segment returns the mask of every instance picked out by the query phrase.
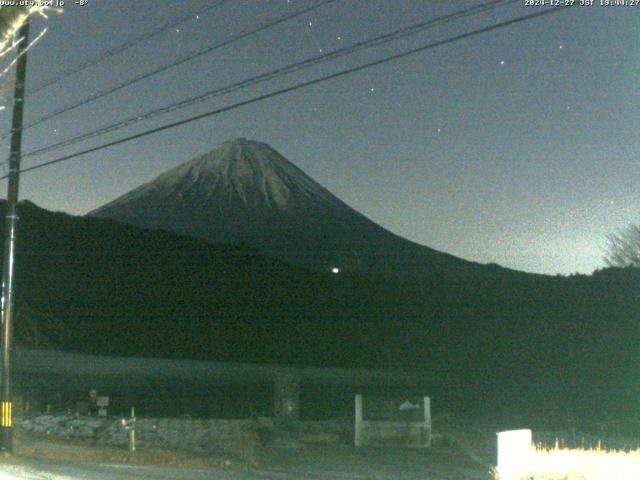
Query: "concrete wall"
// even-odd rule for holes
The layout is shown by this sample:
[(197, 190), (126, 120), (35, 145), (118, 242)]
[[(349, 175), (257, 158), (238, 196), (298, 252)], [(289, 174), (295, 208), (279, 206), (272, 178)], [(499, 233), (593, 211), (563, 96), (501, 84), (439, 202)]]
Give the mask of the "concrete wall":
[(396, 419), (389, 418), (370, 420), (364, 419), (363, 395), (359, 394), (355, 396), (355, 434), (354, 443), (356, 447), (365, 446), (393, 446), (419, 448), (430, 447), (432, 438), (431, 407), (430, 398), (425, 396), (422, 401), (422, 420)]
[(363, 446), (368, 445), (372, 446), (411, 447), (418, 448), (430, 446), (431, 433), (424, 423), (391, 421), (363, 421), (361, 425), (361, 430), (358, 435), (358, 446)]

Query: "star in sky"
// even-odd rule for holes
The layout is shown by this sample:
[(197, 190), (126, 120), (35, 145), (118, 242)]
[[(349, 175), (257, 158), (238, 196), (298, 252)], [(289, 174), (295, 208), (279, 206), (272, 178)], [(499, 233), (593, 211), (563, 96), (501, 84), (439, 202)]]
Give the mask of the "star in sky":
[[(335, 179), (323, 186), (402, 237), (469, 259), (538, 272), (589, 272), (601, 265), (598, 244), (604, 234), (639, 218), (632, 206), (615, 218), (597, 210), (604, 191), (626, 194), (628, 205), (640, 205), (626, 179), (634, 177), (637, 131), (630, 127), (635, 117), (633, 89), (603, 90), (602, 85), (635, 76), (633, 53), (621, 47), (635, 35), (635, 21), (622, 9), (603, 13), (590, 9), (576, 9), (570, 14), (562, 13), (482, 35), (477, 40), (444, 45), (368, 71), (329, 82), (319, 109), (315, 98), (325, 90), (310, 88), (272, 102), (273, 109), (247, 105), (226, 115), (224, 123), (214, 118), (157, 134), (157, 142), (132, 141), (117, 151), (89, 154), (71, 167), (26, 176), (22, 196), (48, 208), (83, 214), (228, 139), (243, 136), (268, 142), (313, 177)], [(238, 50), (224, 48), (198, 62), (187, 62), (164, 74), (160, 83), (141, 82), (104, 99), (104, 108), (92, 105), (30, 131), (25, 137), (25, 152), (50, 144), (50, 137), (72, 137), (78, 129), (86, 131), (121, 120), (172, 102), (163, 95), (167, 88), (181, 94), (175, 101), (200, 93), (198, 85), (231, 83), (301, 59), (304, 50), (311, 58), (417, 22), (427, 13), (413, 0), (386, 2), (334, 2), (296, 18), (295, 29), (286, 24), (245, 41), (246, 62), (239, 68), (202, 68), (208, 65), (236, 65)], [(117, 47), (130, 32), (130, 18), (137, 18), (137, 33), (150, 32), (191, 10), (190, 24), (175, 24), (167, 30), (173, 56), (201, 48), (208, 43), (210, 19), (225, 19), (216, 26), (216, 42), (264, 21), (312, 4), (308, 1), (230, 2), (210, 15), (199, 12), (204, 0), (185, 0), (163, 3), (145, 15), (144, 2), (96, 2), (92, 9), (71, 9), (51, 20), (47, 39), (30, 53), (31, 89), (58, 72), (63, 73), (91, 57)], [(147, 71), (145, 48), (132, 48), (60, 84), (57, 95), (42, 95), (27, 104), (27, 122), (77, 101), (79, 84), (89, 94)], [(371, 183), (384, 182), (389, 148), (394, 150), (403, 164), (401, 183), (409, 186), (400, 196), (392, 189), (370, 189)], [(317, 67), (309, 78), (319, 77), (367, 60), (358, 55)], [(429, 43), (424, 37), (408, 37), (388, 50), (372, 52), (370, 59)], [(115, 182), (108, 173), (112, 157), (129, 161), (127, 177)], [(392, 94), (376, 124), (360, 120), (388, 94)], [(345, 178), (344, 140), (350, 141), (348, 171), (366, 173), (367, 181)], [(577, 203), (594, 207), (571, 225), (563, 220)], [(568, 139), (552, 126), (570, 121), (579, 111), (580, 117)], [(460, 34), (468, 26), (452, 23), (442, 27), (442, 38)], [(390, 215), (383, 206), (388, 202), (384, 195), (392, 195), (403, 215)], [(504, 195), (486, 196), (498, 175), (510, 180), (500, 184)], [(457, 2), (435, 0), (444, 15), (458, 10)], [(583, 82), (580, 89), (559, 80), (580, 78), (586, 74), (598, 81)], [(95, 179), (96, 195), (88, 195), (82, 181), (88, 173)], [(335, 115), (358, 94), (364, 106)], [(415, 158), (431, 158), (431, 165), (419, 171), (411, 168)], [(590, 188), (583, 187), (591, 172), (606, 170)], [(474, 221), (487, 211), (495, 212), (495, 222)], [(6, 131), (10, 129), (11, 116), (7, 111), (0, 113)], [(559, 172), (550, 182), (545, 171), (550, 164)], [(568, 160), (587, 166), (576, 173), (569, 167)], [(89, 38), (95, 42), (93, 54), (80, 40)], [(300, 53), (283, 48), (283, 41), (300, 47)], [(575, 239), (594, 246), (576, 250)], [(444, 186), (459, 187), (455, 199)], [(439, 119), (453, 126), (446, 135)], [(310, 121), (322, 134), (310, 133)], [(513, 249), (501, 248), (507, 237)], [(619, 158), (610, 166), (602, 158)], [(552, 248), (560, 253), (551, 257), (545, 253)], [(477, 27), (491, 23), (479, 17)], [(134, 162), (139, 158), (153, 158), (153, 162)], [(573, 45), (590, 45), (588, 49), (575, 49)], [(445, 225), (438, 218), (456, 219)], [(471, 225), (472, 229), (458, 230), (459, 225)], [(55, 173), (61, 181), (49, 181)]]

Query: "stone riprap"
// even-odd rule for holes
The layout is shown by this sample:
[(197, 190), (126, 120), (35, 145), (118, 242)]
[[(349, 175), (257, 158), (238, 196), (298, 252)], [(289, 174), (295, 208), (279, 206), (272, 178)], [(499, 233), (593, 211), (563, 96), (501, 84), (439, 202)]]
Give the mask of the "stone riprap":
[[(251, 450), (261, 444), (266, 446), (274, 436), (277, 426), (271, 418), (245, 419), (153, 418), (137, 417), (135, 426), (137, 447), (192, 451), (205, 453), (210, 452), (240, 453), (245, 456), (247, 450)], [(41, 414), (39, 415), (19, 415), (14, 420), (15, 426), (26, 431), (43, 434), (65, 439), (78, 439), (91, 440), (95, 445), (128, 447), (128, 434), (121, 422), (121, 418), (106, 418), (68, 414)], [(348, 420), (329, 420), (327, 421), (308, 421), (298, 422), (295, 430), (301, 435), (332, 434), (348, 443), (354, 425)]]
[[(140, 448), (157, 448), (198, 452), (234, 452), (241, 448), (250, 448), (254, 444), (259, 443), (261, 432), (274, 428), (270, 419), (250, 420), (201, 419), (183, 418), (149, 418), (139, 417), (136, 422), (136, 446)], [(69, 439), (81, 439), (90, 440), (97, 445), (128, 447), (128, 435), (119, 418), (103, 418), (87, 416), (58, 414), (54, 415), (21, 416), (14, 419), (14, 425), (22, 430)]]

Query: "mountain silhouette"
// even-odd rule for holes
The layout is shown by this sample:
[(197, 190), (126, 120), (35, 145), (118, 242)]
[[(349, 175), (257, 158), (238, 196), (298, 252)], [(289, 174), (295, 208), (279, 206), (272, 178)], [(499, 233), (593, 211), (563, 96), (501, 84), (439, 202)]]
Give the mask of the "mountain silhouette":
[(295, 264), (320, 270), (369, 271), (404, 273), (432, 273), (440, 271), (477, 269), (483, 266), (412, 242), (390, 232), (347, 205), (311, 178), (267, 144), (240, 138), (222, 144), (213, 151), (191, 160), (93, 211), (88, 215), (114, 219), (145, 228), (166, 230), (215, 242), (246, 243), (265, 253)]

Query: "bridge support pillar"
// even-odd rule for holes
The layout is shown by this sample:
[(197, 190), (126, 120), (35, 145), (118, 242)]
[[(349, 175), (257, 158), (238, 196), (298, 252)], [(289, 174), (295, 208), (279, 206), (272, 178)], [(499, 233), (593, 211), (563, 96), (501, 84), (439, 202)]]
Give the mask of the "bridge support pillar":
[(274, 424), (276, 431), (274, 446), (285, 448), (299, 448), (300, 444), (298, 439), (299, 435), (300, 391), (300, 380), (296, 375), (289, 373), (278, 373), (275, 378), (274, 391)]
[(274, 415), (277, 420), (288, 422), (294, 422), (299, 420), (300, 384), (299, 378), (292, 374), (285, 373), (278, 374), (275, 380), (274, 393)]

